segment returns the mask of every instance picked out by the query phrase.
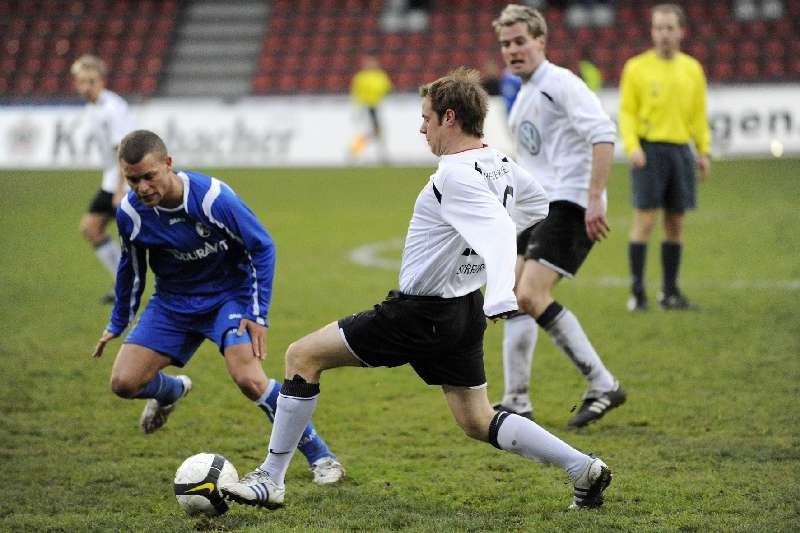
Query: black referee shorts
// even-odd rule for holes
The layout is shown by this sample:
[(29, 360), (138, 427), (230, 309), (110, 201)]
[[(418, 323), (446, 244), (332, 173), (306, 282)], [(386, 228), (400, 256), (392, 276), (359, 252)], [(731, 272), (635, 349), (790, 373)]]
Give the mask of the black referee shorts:
[(585, 209), (579, 205), (568, 201), (561, 200), (550, 203), (548, 216), (542, 221), (520, 234), (517, 241), (518, 254), (541, 263), (565, 277), (572, 278), (585, 260), (594, 244), (587, 236), (585, 224)]
[(427, 384), (472, 387), (484, 386), (486, 382), (483, 359), (483, 335), (487, 324), (483, 311), (483, 295), (477, 290), (469, 294), (455, 298), (405, 295), (397, 291), (390, 291), (385, 300), (371, 309), (341, 319), (337, 322), (351, 353), (368, 366), (396, 367), (408, 363)]
[(633, 168), (631, 172), (632, 188), (632, 205), (638, 209), (650, 209), (663, 208), (669, 211), (680, 212), (696, 207), (695, 157), (687, 144), (679, 144), (659, 142), (651, 142), (642, 140), (641, 145), (646, 158), (646, 166), (640, 169)]

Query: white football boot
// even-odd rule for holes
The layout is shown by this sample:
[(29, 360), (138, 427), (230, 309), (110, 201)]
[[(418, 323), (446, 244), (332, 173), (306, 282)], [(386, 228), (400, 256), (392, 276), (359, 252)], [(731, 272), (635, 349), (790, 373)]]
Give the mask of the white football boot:
[(161, 406), (157, 400), (152, 398), (147, 401), (140, 418), (140, 426), (143, 432), (147, 434), (154, 432), (163, 426), (166, 422), (168, 417), (174, 409), (177, 403), (188, 394), (192, 387), (192, 381), (187, 375), (177, 375), (176, 378), (181, 380), (183, 384), (183, 390), (180, 396), (172, 404)]
[(285, 485), (277, 485), (272, 479), (268, 473), (257, 469), (243, 476), (237, 483), (225, 485), (220, 488), (223, 495), (228, 499), (241, 504), (253, 506), (258, 506), (270, 509), (274, 509), (283, 505), (285, 493)]
[(319, 485), (325, 485), (334, 484), (345, 478), (345, 468), (334, 458), (329, 456), (317, 460), (311, 465), (310, 469), (313, 474), (313, 482)]

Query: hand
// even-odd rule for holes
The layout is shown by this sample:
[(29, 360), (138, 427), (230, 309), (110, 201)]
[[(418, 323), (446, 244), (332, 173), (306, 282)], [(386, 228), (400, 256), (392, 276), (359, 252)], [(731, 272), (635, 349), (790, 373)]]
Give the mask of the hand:
[(697, 158), (697, 163), (700, 173), (701, 181), (707, 180), (710, 174), (710, 168), (711, 164), (710, 159), (708, 155), (702, 155)]
[(241, 319), (237, 332), (237, 336), (241, 336), (246, 329), (251, 339), (254, 358), (255, 357), (260, 360), (264, 360), (266, 357), (266, 335), (267, 329), (266, 327), (248, 319)]
[(647, 162), (646, 157), (644, 153), (641, 149), (638, 149), (633, 152), (629, 156), (631, 163), (634, 168), (640, 169), (645, 167)]
[(592, 198), (590, 197), (585, 215), (585, 222), (587, 235), (591, 241), (599, 241), (606, 237), (610, 230), (606, 216), (604, 204), (602, 198)]
[(107, 343), (119, 335), (106, 330), (104, 330), (92, 354), (92, 358), (100, 358), (102, 355), (104, 350)]

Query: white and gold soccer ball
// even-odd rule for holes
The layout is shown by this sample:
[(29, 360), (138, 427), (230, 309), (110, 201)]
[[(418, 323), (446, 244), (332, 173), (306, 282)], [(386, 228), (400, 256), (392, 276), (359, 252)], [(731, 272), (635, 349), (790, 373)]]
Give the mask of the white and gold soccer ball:
[(202, 514), (213, 516), (221, 515), (229, 509), (221, 493), (220, 487), (238, 481), (238, 474), (233, 464), (220, 454), (208, 453), (199, 453), (186, 459), (176, 471), (173, 487), (178, 503), (183, 510), (191, 516)]

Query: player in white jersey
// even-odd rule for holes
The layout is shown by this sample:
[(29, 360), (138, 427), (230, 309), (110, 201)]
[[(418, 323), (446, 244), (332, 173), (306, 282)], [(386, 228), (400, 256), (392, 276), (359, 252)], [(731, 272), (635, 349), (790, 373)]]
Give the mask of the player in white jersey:
[[(300, 435), (315, 408), (320, 390), (321, 372), (341, 366), (392, 367), (409, 364), (428, 385), (440, 385), (455, 419), (466, 435), (534, 460), (559, 465), (568, 471), (574, 483), (574, 507), (587, 508), (602, 506), (603, 492), (611, 480), (611, 472), (601, 460), (579, 452), (530, 420), (509, 412), (494, 412), (487, 397), (482, 344), (487, 317), (498, 320), (516, 312), (517, 304), (514, 289), (515, 238), (518, 228), (528, 227), (547, 216), (547, 199), (542, 188), (529, 174), (505, 156), (481, 142), (488, 97), (481, 86), (478, 71), (462, 69), (421, 88), (423, 121), (420, 129), (434, 154), (441, 157), (439, 166), (417, 198), (407, 234), (400, 275), (400, 291), (392, 291), (386, 299), (372, 309), (336, 321), (290, 345), (286, 355), (285, 381), (282, 387), (267, 456), (263, 464), (236, 483), (221, 488), (226, 497), (243, 504), (273, 507), (284, 504), (285, 474)], [(486, 284), (485, 300), (479, 289)]]
[[(107, 224), (113, 219), (117, 207), (127, 189), (125, 182), (120, 173), (116, 155), (117, 146), (124, 136), (135, 129), (135, 123), (126, 101), (115, 93), (105, 88), (107, 69), (103, 61), (96, 57), (88, 54), (78, 58), (71, 67), (71, 72), (77, 92), (87, 100), (86, 112), (93, 140), (99, 148), (103, 170), (101, 186), (91, 201), (87, 212), (83, 216), (80, 222), (80, 231), (87, 241), (93, 246), (96, 256), (114, 278), (121, 253), (119, 244), (106, 233)], [(103, 297), (104, 303), (114, 303), (114, 294), (113, 290)]]
[(568, 70), (551, 63), (545, 58), (546, 24), (538, 10), (510, 3), (493, 23), (507, 66), (524, 81), (508, 117), (519, 163), (541, 181), (550, 199), (550, 212), (547, 219), (519, 239), (516, 292), (521, 313), (505, 322), (503, 348), (505, 394), (495, 408), (533, 417), (529, 391), (532, 360), (537, 334), (537, 322), (587, 379), (588, 387), (579, 410), (567, 423), (572, 427), (581, 427), (599, 418), (625, 401), (626, 393), (603, 363), (574, 314), (554, 299), (553, 291), (562, 277), (572, 278), (587, 256), (594, 242), (605, 237), (609, 229), (606, 217), (606, 187), (612, 159), (616, 128), (597, 98), (580, 79)]

